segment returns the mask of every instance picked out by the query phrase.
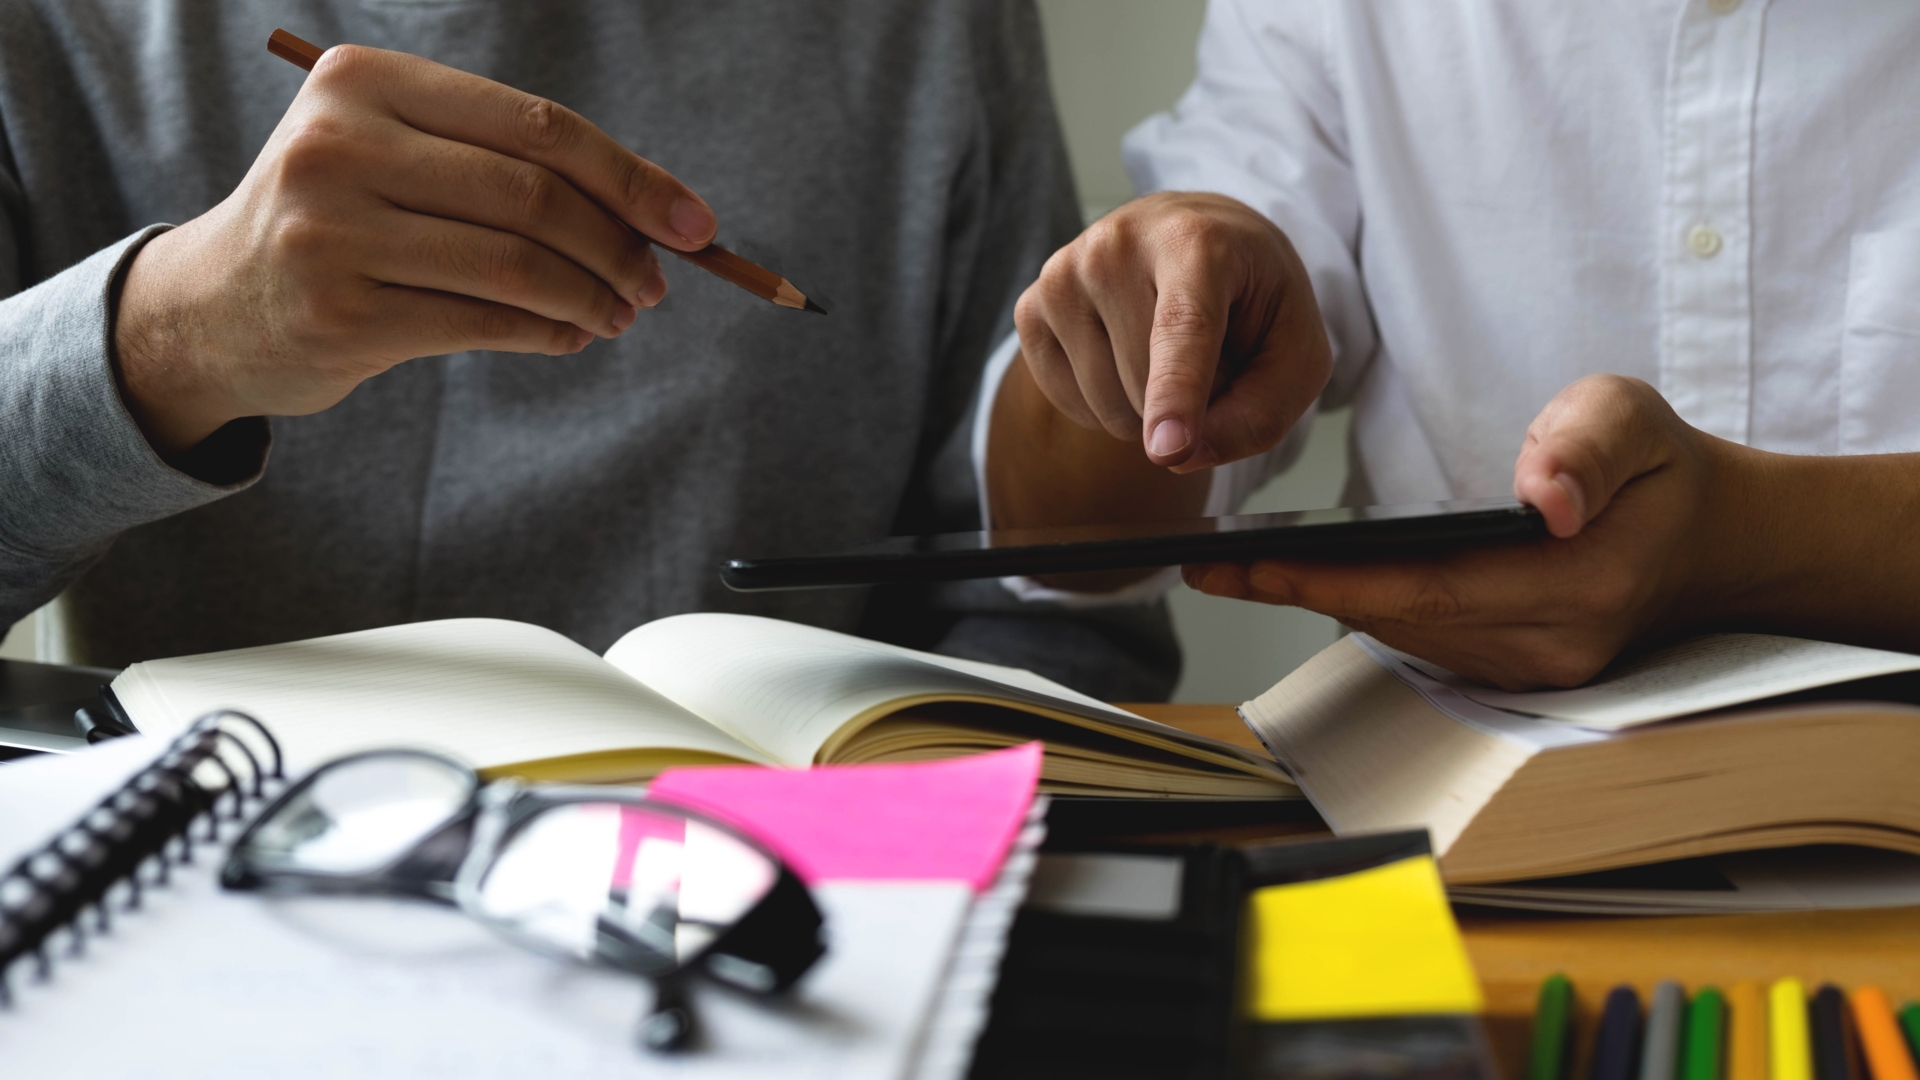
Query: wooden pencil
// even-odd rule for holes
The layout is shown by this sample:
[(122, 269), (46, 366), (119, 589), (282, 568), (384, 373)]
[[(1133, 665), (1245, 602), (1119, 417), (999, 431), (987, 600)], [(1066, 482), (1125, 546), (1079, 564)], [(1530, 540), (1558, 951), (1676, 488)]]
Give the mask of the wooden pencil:
[(1855, 989), (1851, 996), (1856, 1028), (1867, 1058), (1869, 1072), (1874, 1080), (1920, 1080), (1920, 1073), (1897, 1023), (1888, 996), (1880, 988), (1868, 986)]
[[(688, 253), (661, 246), (683, 259), (729, 282), (779, 306), (826, 315), (826, 309), (783, 277), (716, 244), (710, 244), (699, 250)], [(267, 47), (269, 52), (309, 72), (317, 64), (324, 50), (282, 29), (276, 28), (270, 35)]]
[(1743, 981), (1730, 986), (1728, 998), (1727, 1080), (1770, 1080), (1769, 1002), (1764, 987), (1756, 981)]

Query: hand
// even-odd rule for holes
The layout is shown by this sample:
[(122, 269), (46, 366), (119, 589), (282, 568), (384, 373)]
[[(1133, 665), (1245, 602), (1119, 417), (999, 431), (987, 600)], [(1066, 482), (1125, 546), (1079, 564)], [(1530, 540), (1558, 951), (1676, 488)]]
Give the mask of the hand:
[(1755, 593), (1753, 567), (1768, 563), (1770, 536), (1751, 493), (1770, 456), (1715, 438), (1685, 424), (1650, 385), (1635, 379), (1600, 375), (1576, 382), (1550, 402), (1531, 425), (1515, 466), (1514, 493), (1541, 511), (1552, 537), (1526, 544), (1472, 549), (1431, 558), (1359, 563), (1278, 561), (1187, 566), (1187, 584), (1210, 594), (1306, 607), (1473, 679), (1511, 689), (1578, 685), (1595, 675), (1628, 644), (1642, 637), (1678, 633), (1736, 613), (1736, 598)]
[(1143, 445), (1151, 462), (1183, 474), (1249, 456), (1276, 445), (1319, 394), (1331, 372), (1331, 352), (1306, 270), (1284, 234), (1269, 220), (1233, 199), (1211, 194), (1163, 193), (1134, 200), (1097, 222), (1050, 259), (1015, 309), (1022, 351), (1035, 382), (1054, 407), (1078, 425)]
[(148, 242), (129, 267), (116, 312), (114, 351), (129, 408), (159, 451), (179, 453), (238, 416), (304, 414), (328, 408), (362, 381), (410, 358), (474, 349), (561, 355), (622, 331), (665, 294), (665, 280), (648, 238), (684, 251), (707, 245), (717, 229), (715, 216), (692, 191), (564, 107), (416, 57), (344, 45), (326, 52), (238, 188), (209, 212)]

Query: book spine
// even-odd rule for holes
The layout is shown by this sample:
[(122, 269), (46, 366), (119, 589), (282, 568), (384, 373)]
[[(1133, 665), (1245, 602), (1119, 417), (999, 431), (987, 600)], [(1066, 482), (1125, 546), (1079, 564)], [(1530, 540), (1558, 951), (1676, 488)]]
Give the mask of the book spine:
[[(200, 718), (139, 773), (70, 826), (16, 862), (0, 879), (0, 1007), (12, 1004), (8, 978), (15, 961), (31, 955), (39, 978), (51, 976), (50, 942), (64, 930), (69, 950), (78, 956), (89, 933), (108, 933), (115, 894), (126, 909), (138, 909), (144, 887), (166, 885), (172, 864), (191, 864), (196, 844), (218, 841), (222, 822), (241, 823), (249, 807), (266, 798), (269, 784), (285, 781), (280, 746), (263, 724), (246, 714), (223, 710)], [(206, 827), (196, 838), (195, 825), (203, 819)], [(91, 931), (85, 915), (92, 908)]]

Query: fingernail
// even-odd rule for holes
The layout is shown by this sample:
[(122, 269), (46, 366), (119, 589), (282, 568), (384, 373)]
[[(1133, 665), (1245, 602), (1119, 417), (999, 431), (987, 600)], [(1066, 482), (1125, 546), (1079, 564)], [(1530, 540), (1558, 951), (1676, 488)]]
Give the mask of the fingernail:
[(577, 329), (573, 347), (573, 351), (577, 352), (583, 349), (593, 340), (595, 336), (591, 331), (584, 329)]
[(667, 283), (663, 274), (656, 271), (641, 284), (635, 298), (637, 306), (650, 308), (658, 304), (667, 291)]
[(1578, 481), (1570, 474), (1562, 472), (1553, 476), (1552, 483), (1559, 488), (1567, 498), (1576, 518), (1581, 521), (1586, 519), (1583, 491)]
[(613, 315), (611, 321), (616, 335), (626, 330), (635, 320), (637, 316), (637, 310), (634, 306), (622, 305)]
[(1149, 452), (1158, 457), (1170, 456), (1186, 448), (1190, 440), (1185, 424), (1176, 419), (1168, 418), (1156, 425), (1149, 440), (1148, 446)]
[(705, 244), (711, 239), (717, 228), (717, 220), (710, 209), (696, 200), (682, 198), (675, 203), (668, 214), (668, 224), (682, 239), (690, 243)]

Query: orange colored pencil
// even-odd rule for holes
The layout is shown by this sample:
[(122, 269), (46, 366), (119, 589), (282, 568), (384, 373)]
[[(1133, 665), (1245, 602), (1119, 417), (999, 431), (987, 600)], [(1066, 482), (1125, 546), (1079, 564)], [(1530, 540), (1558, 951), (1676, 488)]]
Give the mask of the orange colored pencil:
[[(716, 244), (711, 244), (699, 250), (687, 252), (663, 248), (731, 283), (780, 306), (826, 315), (826, 308), (809, 298), (785, 278)], [(270, 35), (267, 47), (269, 52), (286, 60), (307, 71), (312, 71), (325, 50), (282, 29), (275, 29)]]
[(1855, 1023), (1873, 1080), (1920, 1080), (1912, 1055), (1895, 1019), (1891, 1002), (1883, 991), (1876, 987), (1867, 986), (1855, 989), (1849, 997)]

